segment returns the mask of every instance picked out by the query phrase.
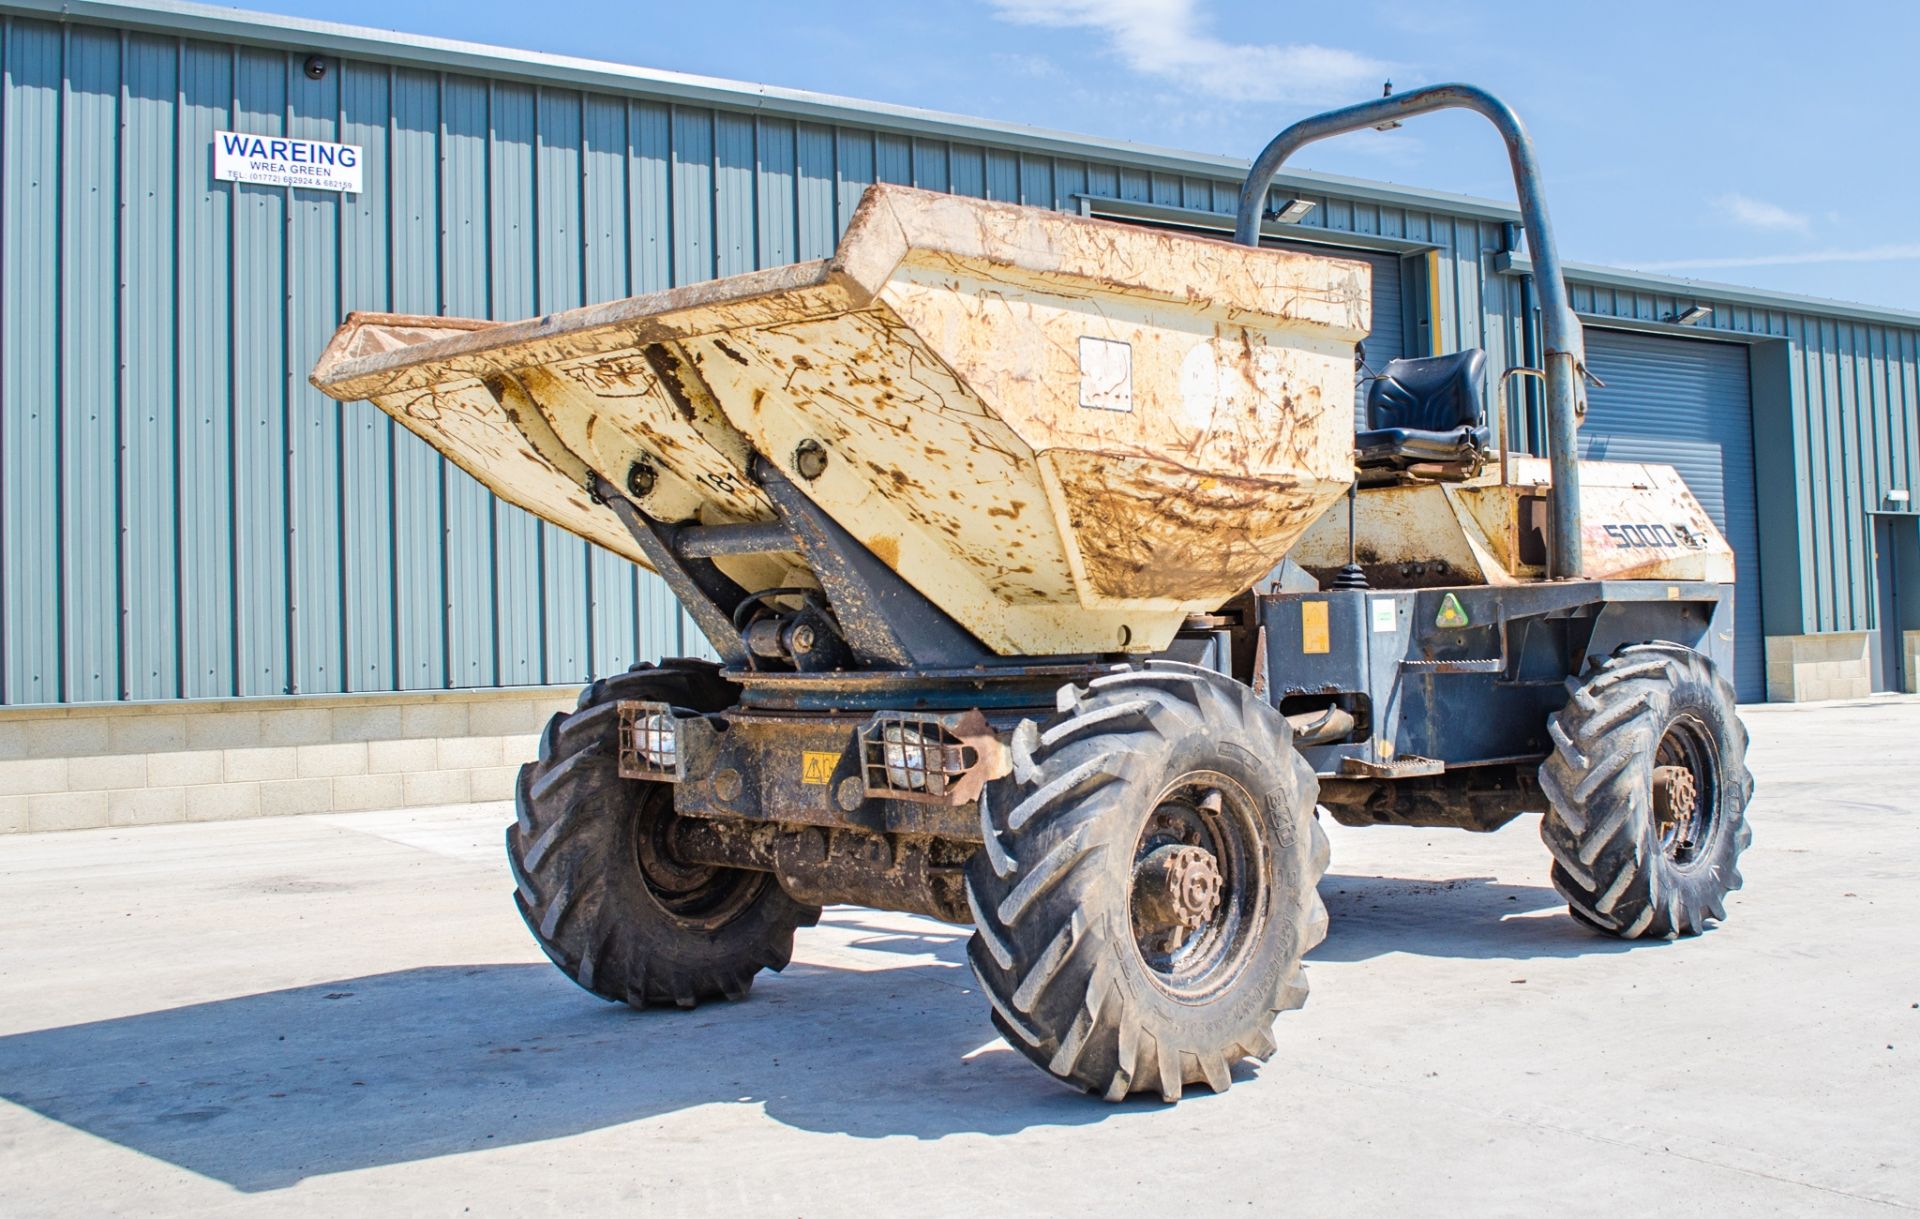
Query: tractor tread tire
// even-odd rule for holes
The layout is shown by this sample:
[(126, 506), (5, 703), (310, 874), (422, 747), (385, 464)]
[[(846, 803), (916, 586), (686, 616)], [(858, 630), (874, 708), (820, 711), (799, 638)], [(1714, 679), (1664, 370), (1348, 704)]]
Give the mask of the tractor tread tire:
[[(1318, 781), (1292, 744), (1287, 722), (1243, 685), (1190, 666), (1157, 663), (1062, 690), (1059, 713), (1044, 729), (1028, 720), (1012, 736), (1013, 775), (990, 786), (979, 801), (985, 847), (968, 864), (967, 896), (976, 923), (968, 958), (991, 1004), (991, 1020), (1010, 1045), (1058, 1079), (1116, 1102), (1139, 1090), (1177, 1101), (1188, 1083), (1226, 1091), (1234, 1061), (1272, 1056), (1274, 1018), (1304, 1003), (1307, 987), (1301, 958), (1324, 938), (1328, 916), (1316, 888), (1328, 862), (1328, 842), (1313, 813)], [(1183, 1007), (1145, 980), (1127, 910), (1134, 846), (1171, 759), (1209, 748), (1236, 764), (1261, 806), (1266, 840), (1267, 933), (1227, 988), (1230, 1000)]]
[[(1725, 916), (1725, 896), (1743, 885), (1737, 859), (1752, 839), (1745, 813), (1754, 787), (1745, 765), (1746, 732), (1736, 713), (1734, 690), (1705, 655), (1675, 643), (1626, 645), (1567, 683), (1571, 697), (1549, 724), (1555, 750), (1540, 767), (1539, 781), (1548, 803), (1540, 834), (1554, 859), (1550, 879), (1576, 921), (1602, 934), (1625, 938), (1694, 936)], [(1685, 707), (1708, 724), (1718, 747), (1720, 784), (1716, 821), (1704, 866), (1680, 869), (1659, 848), (1652, 805), (1652, 771), (1654, 755), (1675, 707)]]
[(781, 970), (789, 963), (795, 928), (817, 922), (819, 910), (793, 901), (770, 874), (741, 872), (730, 881), (755, 890), (723, 927), (688, 927), (652, 899), (632, 855), (635, 826), (649, 806), (671, 808), (671, 785), (622, 778), (617, 771), (618, 701), (656, 701), (705, 713), (723, 710), (734, 702), (738, 690), (710, 662), (677, 658), (595, 681), (583, 692), (575, 712), (555, 714), (542, 732), (537, 759), (521, 767), (516, 784), (516, 817), (505, 833), (516, 906), (541, 948), (559, 969), (584, 989), (606, 1000), (638, 1007), (669, 1004), (690, 1008), (707, 999), (744, 999), (759, 969)]

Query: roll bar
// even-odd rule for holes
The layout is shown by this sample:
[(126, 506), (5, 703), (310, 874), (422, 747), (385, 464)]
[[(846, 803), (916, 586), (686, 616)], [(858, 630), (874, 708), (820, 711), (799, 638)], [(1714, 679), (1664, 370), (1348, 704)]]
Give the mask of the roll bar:
[(1584, 413), (1584, 342), (1580, 323), (1572, 308), (1550, 227), (1537, 158), (1530, 138), (1515, 112), (1497, 97), (1477, 87), (1456, 83), (1431, 86), (1339, 109), (1301, 120), (1278, 134), (1256, 158), (1242, 188), (1234, 241), (1257, 247), (1263, 206), (1275, 174), (1290, 156), (1309, 143), (1356, 130), (1396, 125), (1401, 118), (1442, 109), (1467, 109), (1483, 115), (1497, 128), (1507, 147), (1539, 297), (1545, 350), (1546, 425), (1551, 473), (1548, 573), (1551, 578), (1579, 578), (1582, 574), (1580, 495), (1576, 430)]

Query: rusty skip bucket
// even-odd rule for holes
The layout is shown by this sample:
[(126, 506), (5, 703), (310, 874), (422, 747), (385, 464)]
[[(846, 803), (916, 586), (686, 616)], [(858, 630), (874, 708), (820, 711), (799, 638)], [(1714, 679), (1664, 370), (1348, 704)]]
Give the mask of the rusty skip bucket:
[[(1371, 283), (1366, 265), (881, 184), (868, 189), (834, 257), (510, 323), (353, 313), (311, 373), (314, 386), (341, 401), (369, 399), (504, 499), (638, 563), (645, 560), (616, 515), (587, 492), (597, 471), (656, 521), (718, 524), (772, 520), (775, 512), (748, 472), (753, 453), (763, 455), (876, 556), (1000, 655), (1159, 650), (1190, 613), (1215, 609), (1263, 576), (1351, 481), (1353, 345), (1367, 333)], [(715, 560), (748, 591), (813, 583), (796, 555), (744, 554)]]

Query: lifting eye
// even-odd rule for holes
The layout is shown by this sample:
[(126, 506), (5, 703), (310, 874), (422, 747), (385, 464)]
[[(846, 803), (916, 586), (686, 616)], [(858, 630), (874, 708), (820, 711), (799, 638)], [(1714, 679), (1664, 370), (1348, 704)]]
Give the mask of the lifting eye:
[(631, 494), (637, 498), (643, 499), (650, 495), (657, 485), (658, 474), (654, 466), (649, 462), (643, 460), (633, 463), (629, 468), (626, 478), (627, 488)]
[(811, 481), (818, 479), (824, 471), (828, 462), (828, 452), (821, 443), (813, 439), (802, 440), (795, 450), (793, 459), (796, 470), (802, 478)]

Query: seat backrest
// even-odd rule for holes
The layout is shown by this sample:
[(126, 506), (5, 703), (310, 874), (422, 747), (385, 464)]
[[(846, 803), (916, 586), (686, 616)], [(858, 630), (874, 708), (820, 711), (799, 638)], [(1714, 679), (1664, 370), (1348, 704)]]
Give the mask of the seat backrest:
[(1443, 356), (1391, 360), (1380, 377), (1370, 383), (1367, 395), (1368, 429), (1397, 428), (1422, 432), (1440, 433), (1481, 426), (1485, 417), (1482, 389), (1485, 354), (1477, 348)]

